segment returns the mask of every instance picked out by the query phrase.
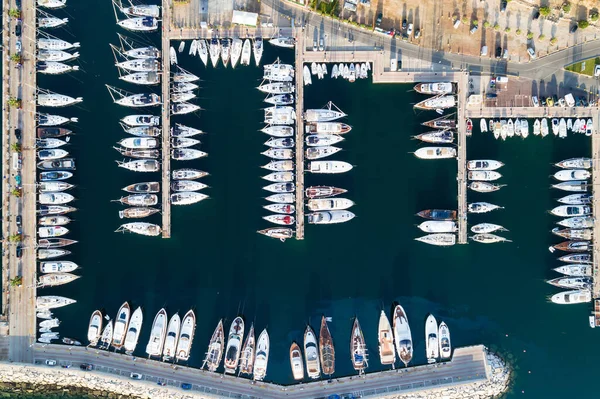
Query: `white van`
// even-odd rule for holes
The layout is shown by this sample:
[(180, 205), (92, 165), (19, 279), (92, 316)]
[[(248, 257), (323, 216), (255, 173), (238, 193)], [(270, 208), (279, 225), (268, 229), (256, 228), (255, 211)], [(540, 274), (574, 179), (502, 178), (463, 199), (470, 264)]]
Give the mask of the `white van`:
[(12, 164), (13, 170), (18, 171), (21, 169), (21, 158), (20, 153), (16, 152), (14, 152), (12, 156)]

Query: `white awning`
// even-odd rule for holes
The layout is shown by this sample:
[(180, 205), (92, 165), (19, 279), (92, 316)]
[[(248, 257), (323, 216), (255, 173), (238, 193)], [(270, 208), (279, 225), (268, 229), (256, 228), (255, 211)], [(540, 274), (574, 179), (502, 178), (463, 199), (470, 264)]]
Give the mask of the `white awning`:
[(235, 24), (242, 25), (251, 26), (255, 27), (257, 25), (258, 15), (257, 13), (251, 13), (237, 10), (233, 10), (233, 14), (232, 23)]

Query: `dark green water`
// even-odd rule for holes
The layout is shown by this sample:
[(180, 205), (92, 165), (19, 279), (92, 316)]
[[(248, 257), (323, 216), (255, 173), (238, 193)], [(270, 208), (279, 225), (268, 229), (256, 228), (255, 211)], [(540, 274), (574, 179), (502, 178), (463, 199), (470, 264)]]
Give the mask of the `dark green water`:
[[(201, 147), (210, 157), (186, 163), (173, 163), (172, 167), (195, 167), (212, 173), (205, 179), (211, 199), (192, 206), (173, 208), (171, 240), (113, 233), (120, 223), (116, 212), (122, 207), (109, 201), (122, 195), (121, 187), (137, 181), (159, 180), (159, 175), (138, 174), (119, 169), (114, 161), (122, 158), (110, 147), (125, 135), (116, 122), (129, 111), (111, 103), (105, 83), (138, 92), (142, 90), (118, 81), (108, 42), (118, 42), (110, 2), (70, 3), (67, 9), (54, 14), (70, 16), (69, 30), (56, 33), (62, 39), (82, 42), (81, 72), (62, 77), (39, 77), (39, 86), (84, 98), (82, 107), (61, 110), (60, 114), (80, 117), (70, 150), (77, 157), (75, 222), (70, 225), (71, 237), (80, 240), (69, 259), (81, 264), (81, 279), (66, 286), (41, 290), (42, 295), (58, 294), (77, 299), (79, 303), (54, 312), (61, 320), (60, 335), (85, 340), (88, 318), (94, 309), (104, 309), (112, 318), (124, 300), (144, 308), (145, 322), (136, 354), (143, 357), (152, 318), (161, 307), (182, 314), (195, 307), (198, 321), (190, 365), (199, 367), (211, 334), (220, 317), (228, 324), (239, 312), (259, 330), (268, 327), (272, 342), (267, 381), (291, 383), (288, 353), (291, 340), (300, 340), (307, 321), (317, 328), (322, 313), (334, 319), (330, 325), (337, 351), (336, 376), (351, 374), (348, 346), (352, 317), (359, 316), (371, 355), (370, 372), (383, 369), (378, 363), (376, 329), (380, 309), (390, 310), (393, 300), (402, 303), (408, 314), (415, 343), (414, 365), (424, 363), (424, 320), (430, 312), (450, 326), (454, 347), (483, 343), (512, 359), (517, 368), (513, 398), (525, 394), (535, 398), (593, 397), (594, 362), (598, 357), (597, 332), (588, 328), (589, 305), (561, 306), (550, 304), (545, 297), (557, 291), (543, 281), (554, 276), (550, 268), (559, 266), (546, 248), (555, 241), (549, 232), (554, 221), (547, 212), (562, 193), (549, 191), (552, 163), (565, 158), (589, 154), (589, 140), (576, 135), (564, 140), (534, 137), (498, 142), (490, 135), (475, 134), (469, 141), (469, 158), (491, 158), (505, 161), (502, 182), (509, 186), (489, 195), (470, 193), (470, 201), (485, 200), (507, 207), (494, 213), (468, 218), (473, 223), (487, 221), (504, 225), (513, 244), (471, 245), (442, 249), (415, 242), (420, 221), (413, 213), (426, 208), (456, 208), (456, 161), (421, 161), (410, 154), (419, 144), (410, 137), (426, 130), (418, 123), (436, 117), (436, 113), (414, 113), (411, 105), (421, 99), (408, 85), (374, 85), (367, 81), (316, 80), (305, 92), (306, 107), (322, 107), (329, 99), (348, 114), (347, 122), (353, 126), (336, 158), (356, 165), (352, 172), (339, 176), (306, 176), (307, 185), (324, 184), (348, 188), (348, 197), (358, 203), (352, 210), (358, 217), (344, 226), (306, 226), (306, 240), (282, 243), (254, 233), (268, 225), (260, 217), (266, 215), (261, 165), (269, 161), (260, 154), (268, 137), (258, 131), (262, 126), (262, 95), (255, 89), (263, 73), (257, 67), (204, 69), (199, 60), (179, 53), (180, 65), (202, 77), (198, 103), (206, 111), (173, 120), (207, 131)], [(292, 52), (266, 46), (263, 62), (292, 61)], [(158, 35), (141, 36), (158, 43)]]

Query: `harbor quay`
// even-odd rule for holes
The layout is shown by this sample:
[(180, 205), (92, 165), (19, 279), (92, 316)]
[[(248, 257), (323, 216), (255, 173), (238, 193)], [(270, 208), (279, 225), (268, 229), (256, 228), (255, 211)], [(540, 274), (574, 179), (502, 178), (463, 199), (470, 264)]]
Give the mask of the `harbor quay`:
[[(163, 20), (161, 40), (161, 53), (164, 55), (161, 60), (163, 76), (161, 83), (162, 97), (161, 113), (162, 135), (162, 166), (161, 170), (162, 202), (162, 238), (171, 238), (171, 210), (170, 189), (171, 169), (170, 165), (171, 155), (170, 144), (171, 140), (170, 111), (171, 107), (170, 103), (171, 99), (170, 86), (171, 78), (169, 57), (165, 56), (169, 54), (170, 44), (170, 37), (166, 31), (166, 27), (170, 26), (170, 19), (171, 15), (169, 11), (163, 13)], [(168, 10), (170, 0), (162, 0), (162, 10)]]
[[(25, 366), (0, 364), (0, 370), (9, 368), (12, 372), (3, 373), (6, 381), (28, 381), (65, 386), (79, 386), (141, 397), (163, 398), (222, 398), (273, 399), (285, 397), (302, 399), (327, 397), (331, 395), (347, 395), (344, 397), (413, 398), (443, 398), (454, 399), (498, 395), (507, 389), (510, 376), (510, 370), (501, 359), (481, 345), (454, 349), (453, 359), (447, 362), (365, 374), (361, 376), (352, 376), (287, 386), (250, 380), (163, 362), (137, 358), (121, 354), (96, 350), (91, 348), (35, 344), (34, 348), (34, 366)], [(91, 365), (92, 371), (79, 371), (80, 364)], [(53, 360), (57, 363), (55, 367), (46, 366), (46, 360)], [(142, 380), (130, 379), (131, 373), (137, 373)], [(182, 391), (182, 384), (191, 389)]]

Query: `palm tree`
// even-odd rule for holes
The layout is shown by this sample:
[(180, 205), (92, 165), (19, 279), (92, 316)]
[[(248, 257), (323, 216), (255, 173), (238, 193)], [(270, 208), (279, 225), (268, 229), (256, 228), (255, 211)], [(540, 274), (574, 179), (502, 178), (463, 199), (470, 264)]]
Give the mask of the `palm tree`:
[(22, 241), (22, 237), (21, 234), (13, 234), (8, 237), (9, 242), (18, 242)]
[(7, 102), (10, 107), (15, 107), (20, 109), (22, 104), (21, 99), (16, 98), (14, 97), (10, 97)]
[(16, 63), (22, 63), (22, 55), (20, 54), (12, 54), (10, 57), (11, 61), (15, 62)]
[(17, 9), (13, 9), (9, 10), (9, 15), (10, 17), (20, 19), (21, 17), (21, 11)]
[(18, 143), (15, 143), (11, 144), (11, 151), (14, 152), (21, 152), (22, 149), (20, 144)]
[(17, 188), (16, 188), (12, 190), (11, 189), (11, 194), (18, 198), (22, 196), (22, 192), (21, 189)]
[(10, 280), (10, 285), (13, 287), (18, 287), (22, 285), (22, 276), (17, 276)]

